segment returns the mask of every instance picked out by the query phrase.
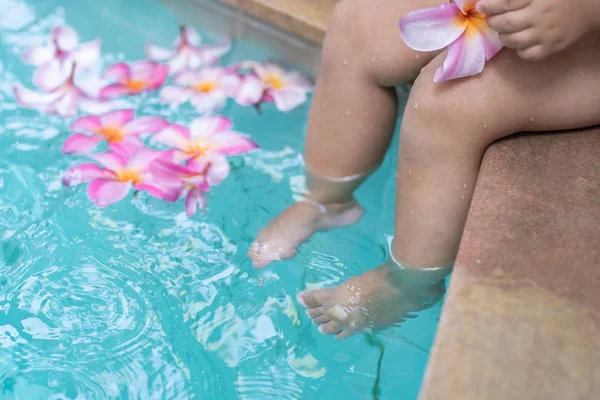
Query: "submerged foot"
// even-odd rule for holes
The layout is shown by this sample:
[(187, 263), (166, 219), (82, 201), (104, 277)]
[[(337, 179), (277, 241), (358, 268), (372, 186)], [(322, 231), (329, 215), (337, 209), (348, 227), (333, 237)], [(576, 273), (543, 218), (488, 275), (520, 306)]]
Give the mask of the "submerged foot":
[(298, 294), (298, 301), (307, 308), (307, 314), (319, 328), (320, 333), (332, 334), (341, 339), (365, 331), (383, 329), (401, 321), (406, 318), (408, 313), (422, 310), (431, 306), (441, 299), (445, 290), (443, 280), (431, 286), (414, 287), (400, 280), (388, 265), (383, 265), (360, 276), (354, 277), (337, 287), (306, 291)]
[(354, 201), (344, 204), (323, 206), (303, 201), (299, 201), (291, 206), (273, 220), (264, 228), (260, 232), (248, 251), (248, 255), (252, 260), (255, 267), (262, 268), (274, 261), (292, 258), (297, 252), (296, 248), (308, 239), (316, 232), (349, 225), (356, 223), (364, 213), (364, 209)]

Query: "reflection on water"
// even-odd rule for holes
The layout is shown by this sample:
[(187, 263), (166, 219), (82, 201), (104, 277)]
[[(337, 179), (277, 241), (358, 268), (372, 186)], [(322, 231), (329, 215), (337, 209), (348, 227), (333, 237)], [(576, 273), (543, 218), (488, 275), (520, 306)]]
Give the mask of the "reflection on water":
[[(307, 287), (337, 284), (351, 276), (383, 262), (393, 218), (393, 158), (389, 158), (358, 196), (369, 212), (358, 226), (316, 236), (295, 258), (258, 272), (244, 256), (256, 230), (290, 203), (302, 184), (301, 152), (308, 105), (286, 115), (267, 105), (260, 116), (252, 109), (229, 104), (224, 112), (241, 132), (249, 132), (263, 150), (232, 160), (232, 175), (211, 193), (207, 214), (188, 219), (181, 204), (167, 204), (139, 193), (108, 209), (97, 210), (85, 196), (85, 187), (66, 189), (60, 183), (61, 172), (78, 161), (59, 153), (70, 121), (17, 108), (12, 97), (12, 84), (29, 84), (33, 69), (20, 63), (19, 56), (25, 47), (42, 42), (53, 25), (64, 23), (74, 26), (84, 40), (103, 38), (103, 67), (116, 60), (140, 60), (146, 40), (166, 46), (175, 37), (178, 20), (159, 5), (146, 0), (90, 2), (83, 8), (79, 0), (0, 0), (0, 245), (0, 399), (93, 399), (116, 398), (165, 399), (250, 399), (371, 398), (415, 398), (439, 313), (438, 306), (404, 325), (371, 338), (359, 337), (342, 342), (320, 335), (295, 302), (295, 295)], [(154, 94), (128, 100), (139, 115), (161, 115), (173, 122), (188, 123), (196, 116), (189, 104), (176, 111), (163, 106)], [(237, 41), (234, 52), (222, 61), (226, 63), (252, 58), (262, 60), (278, 57), (258, 45)]]

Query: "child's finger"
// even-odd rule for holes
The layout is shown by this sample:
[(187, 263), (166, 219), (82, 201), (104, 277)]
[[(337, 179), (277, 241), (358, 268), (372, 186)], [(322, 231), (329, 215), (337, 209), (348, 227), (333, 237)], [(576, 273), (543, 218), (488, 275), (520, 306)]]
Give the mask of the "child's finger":
[(532, 61), (538, 61), (544, 59), (548, 54), (544, 46), (539, 44), (528, 48), (527, 49), (517, 50), (519, 57), (525, 60)]
[(477, 11), (490, 15), (501, 14), (506, 12), (519, 10), (528, 6), (531, 2), (531, 0), (480, 0), (476, 5)]
[(530, 28), (525, 30), (514, 33), (506, 34), (500, 34), (499, 37), (501, 41), (506, 47), (516, 49), (526, 49), (531, 47), (540, 43), (540, 41), (534, 29)]
[(488, 26), (499, 33), (511, 33), (524, 30), (533, 26), (533, 18), (525, 10), (520, 12), (509, 12), (502, 14), (494, 15), (487, 17), (487, 22)]

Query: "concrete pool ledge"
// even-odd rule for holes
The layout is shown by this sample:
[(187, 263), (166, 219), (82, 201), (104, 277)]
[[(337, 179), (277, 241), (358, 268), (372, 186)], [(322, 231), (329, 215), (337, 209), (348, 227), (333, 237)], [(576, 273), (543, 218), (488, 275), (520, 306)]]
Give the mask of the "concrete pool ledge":
[[(517, 135), (492, 144), (484, 157), (462, 242), (420, 396), (420, 400), (590, 399), (599, 397), (600, 385), (600, 127), (570, 132)], [(335, 0), (162, 0), (181, 13), (184, 19), (242, 38), (255, 39), (274, 47), (291, 62), (301, 66), (309, 72), (316, 73), (319, 60), (319, 43), (323, 37)], [(212, 8), (219, 15), (208, 13)]]
[(600, 128), (569, 132), (515, 136), (492, 144), (484, 157), (457, 260), (421, 393), (420, 400), (447, 399), (556, 399), (567, 400), (599, 398), (600, 385)]

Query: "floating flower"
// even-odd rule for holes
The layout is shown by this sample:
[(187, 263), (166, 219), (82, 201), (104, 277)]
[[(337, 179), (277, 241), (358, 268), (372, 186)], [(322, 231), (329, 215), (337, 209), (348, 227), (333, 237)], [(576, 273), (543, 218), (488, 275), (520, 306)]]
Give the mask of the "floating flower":
[(232, 97), (236, 95), (242, 80), (238, 75), (223, 68), (209, 68), (199, 71), (189, 71), (179, 74), (174, 80), (175, 86), (168, 86), (163, 89), (160, 96), (162, 100), (172, 105), (177, 106), (189, 100), (199, 113), (205, 113), (221, 110), (225, 105), (228, 97)]
[(107, 102), (98, 100), (96, 96), (97, 91), (90, 86), (84, 87), (80, 85), (76, 85), (74, 81), (75, 67), (73, 63), (70, 75), (63, 81), (60, 75), (44, 71), (39, 76), (38, 86), (45, 92), (40, 93), (27, 89), (21, 86), (14, 86), (13, 90), (18, 104), (25, 107), (39, 110), (46, 113), (55, 114), (67, 117), (76, 115), (79, 109), (91, 113), (95, 113), (104, 112), (114, 107), (114, 103)]
[(239, 133), (231, 131), (232, 122), (228, 118), (220, 116), (204, 117), (193, 119), (189, 129), (181, 125), (173, 124), (152, 137), (153, 141), (173, 148), (173, 161), (178, 162), (196, 159), (211, 161), (219, 157), (243, 154), (257, 148), (257, 144)]
[(274, 102), (278, 110), (286, 112), (290, 111), (306, 101), (308, 92), (312, 91), (312, 85), (300, 74), (296, 72), (287, 72), (277, 65), (270, 63), (263, 65), (256, 63), (242, 63), (240, 67), (249, 69), (253, 72), (245, 77), (236, 97), (236, 101), (241, 105), (255, 105), (261, 102)]
[(98, 39), (80, 44), (77, 32), (70, 27), (66, 26), (57, 26), (52, 29), (51, 34), (51, 42), (46, 46), (35, 46), (26, 50), (22, 56), (22, 59), (25, 63), (39, 67), (34, 74), (33, 81), (35, 85), (41, 87), (40, 82), (49, 74), (56, 74), (60, 76), (62, 80), (67, 78), (72, 68), (73, 63), (77, 63), (78, 68), (84, 69), (87, 68), (97, 61), (100, 55), (101, 41)]
[(100, 90), (100, 97), (105, 99), (117, 97), (125, 95), (135, 95), (145, 91), (151, 91), (156, 90), (162, 86), (165, 81), (168, 74), (168, 66), (148, 61), (138, 61), (132, 63), (130, 67), (124, 63), (117, 63), (108, 68), (104, 74), (104, 78), (114, 83), (105, 87)]
[(179, 197), (183, 187), (172, 184), (175, 179), (165, 180), (154, 178), (150, 170), (151, 163), (162, 157), (164, 153), (146, 148), (141, 148), (127, 155), (114, 152), (108, 152), (99, 154), (89, 155), (91, 159), (97, 162), (101, 166), (91, 163), (85, 163), (68, 169), (63, 178), (64, 185), (69, 187), (79, 184), (89, 182), (87, 190), (88, 196), (97, 207), (106, 207), (119, 201), (126, 197), (132, 187), (138, 190), (143, 190), (155, 197), (169, 201), (176, 201)]
[(125, 147), (139, 147), (143, 146), (138, 137), (144, 134), (153, 134), (165, 128), (169, 124), (164, 118), (146, 116), (134, 119), (135, 115), (134, 110), (128, 109), (114, 111), (99, 115), (90, 115), (77, 119), (71, 126), (71, 131), (83, 131), (93, 134), (88, 135), (77, 132), (71, 135), (64, 144), (62, 151), (66, 154), (74, 154), (72, 153), (84, 154), (90, 152), (99, 143), (105, 139), (108, 143), (109, 147), (114, 151), (123, 153), (129, 151), (122, 148)]
[(489, 28), (484, 15), (474, 8), (478, 0), (452, 0), (452, 3), (442, 5), (432, 8), (415, 11), (408, 14), (400, 19), (400, 25), (403, 39), (408, 46), (417, 51), (436, 51), (448, 46), (448, 52), (443, 64), (436, 72), (433, 81), (438, 82), (474, 75), (482, 72), (486, 61), (492, 58), (503, 46), (499, 39), (498, 33)]
[[(212, 175), (213, 185), (219, 183), (228, 175), (221, 172), (214, 172), (219, 169), (209, 162), (197, 162), (192, 160), (184, 166), (163, 160), (158, 160), (152, 164), (151, 169), (152, 173), (163, 180), (167, 180), (175, 178), (183, 187), (182, 193), (185, 197), (186, 214), (189, 216), (195, 215), (198, 209), (204, 210), (207, 204), (207, 200), (205, 194), (210, 188), (210, 180), (209, 176)], [(227, 163), (227, 173), (229, 171)]]
[(195, 70), (199, 68), (216, 64), (221, 56), (227, 53), (231, 48), (231, 42), (229, 41), (220, 44), (200, 46), (201, 41), (201, 37), (193, 28), (182, 25), (180, 28), (180, 35), (174, 42), (175, 49), (174, 51), (166, 49), (150, 44), (146, 45), (146, 53), (149, 59), (158, 62), (168, 62), (170, 74), (177, 74), (186, 70)]

